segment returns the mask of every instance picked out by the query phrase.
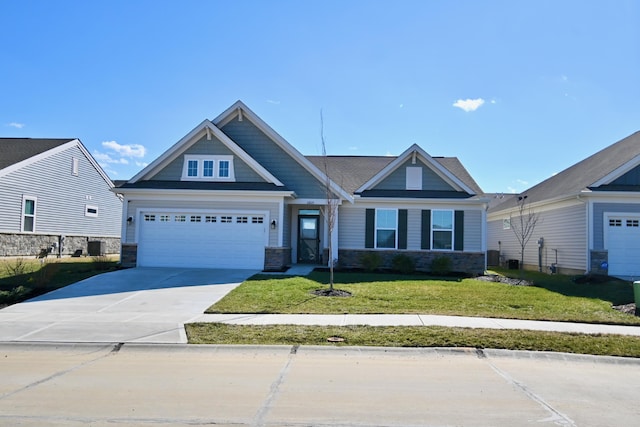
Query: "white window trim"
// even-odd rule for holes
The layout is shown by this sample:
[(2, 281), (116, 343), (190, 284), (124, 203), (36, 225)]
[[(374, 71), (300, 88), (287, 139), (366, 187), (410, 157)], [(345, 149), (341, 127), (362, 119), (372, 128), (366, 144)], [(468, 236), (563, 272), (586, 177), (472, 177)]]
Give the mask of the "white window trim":
[(422, 173), (422, 167), (406, 167), (406, 190), (423, 190)]
[(71, 172), (73, 176), (79, 176), (79, 160), (77, 157), (73, 157), (72, 160), (72, 168)]
[[(21, 216), (20, 227), (20, 231), (24, 233), (35, 233), (37, 229), (36, 218), (37, 220), (37, 210), (38, 208), (37, 197), (34, 196), (24, 195), (22, 197)], [(33, 230), (29, 231), (24, 231), (26, 213), (25, 212), (25, 201), (30, 200), (34, 201), (34, 212), (32, 216), (33, 218)]]
[[(435, 251), (444, 252), (451, 252), (455, 250), (454, 246), (455, 244), (455, 211), (451, 209), (437, 209), (431, 211), (431, 230), (430, 234), (431, 244), (431, 250)], [(451, 249), (436, 249), (434, 243), (434, 231), (442, 231), (451, 232)], [(434, 216), (435, 212), (451, 212), (451, 229), (434, 229)]]
[[(206, 181), (229, 182), (235, 182), (235, 177), (233, 156), (229, 155), (185, 155), (184, 158), (182, 175), (181, 180), (184, 181)], [(219, 177), (219, 161), (228, 161), (229, 165), (229, 177)], [(213, 176), (204, 176), (204, 161), (213, 161)], [(197, 161), (197, 176), (188, 176), (188, 169), (189, 161)]]
[[(98, 217), (99, 213), (99, 211), (98, 206), (94, 205), (85, 205), (85, 217)], [(95, 213), (91, 212), (89, 212), (90, 208), (91, 210), (95, 210)]]
[[(375, 211), (374, 236), (374, 248), (377, 249), (387, 250), (392, 249), (398, 249), (398, 215), (399, 217), (398, 209), (390, 208), (376, 208)], [(378, 230), (395, 230), (395, 240), (393, 248), (386, 248), (378, 247)], [(395, 211), (395, 229), (389, 228), (384, 228), (378, 227), (378, 211)]]

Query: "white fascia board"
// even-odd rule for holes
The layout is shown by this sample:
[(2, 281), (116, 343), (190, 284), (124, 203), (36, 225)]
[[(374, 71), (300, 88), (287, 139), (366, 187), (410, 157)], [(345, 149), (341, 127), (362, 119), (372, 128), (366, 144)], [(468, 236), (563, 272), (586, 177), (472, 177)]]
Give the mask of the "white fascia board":
[(433, 171), (441, 178), (455, 189), (464, 191), (471, 195), (476, 193), (454, 175), (436, 161), (417, 144), (413, 144), (399, 156), (359, 188), (355, 191), (358, 193), (372, 188), (388, 176), (410, 157), (415, 151), (422, 162), (430, 166)]
[(632, 159), (595, 182), (588, 187), (598, 187), (604, 185), (609, 184), (639, 165), (640, 165), (640, 155)]
[(424, 199), (406, 198), (372, 198), (368, 197), (364, 198), (356, 195), (355, 204), (358, 205), (371, 205), (392, 204), (416, 206), (427, 206), (439, 205), (456, 206), (457, 209), (464, 207), (469, 208), (471, 207), (485, 209), (487, 204), (487, 201), (483, 199), (465, 199), (443, 198), (428, 198)]
[(121, 192), (130, 200), (155, 200), (160, 199), (165, 196), (170, 197), (181, 197), (185, 199), (200, 198), (205, 198), (209, 201), (214, 195), (220, 199), (227, 199), (232, 200), (245, 198), (254, 200), (257, 198), (272, 198), (295, 197), (294, 191), (252, 191), (254, 190), (239, 191), (230, 194), (229, 190), (196, 190), (174, 189), (169, 190), (165, 189), (125, 189)]
[(348, 193), (341, 187), (331, 180), (319, 169), (307, 159), (296, 149), (250, 109), (242, 101), (238, 101), (230, 107), (212, 121), (214, 125), (220, 128), (227, 124), (236, 117), (238, 110), (242, 110), (243, 120), (248, 119), (291, 157), (300, 164), (324, 185), (328, 181), (329, 187), (333, 193), (340, 196), (353, 203), (353, 196)]
[(70, 148), (80, 145), (78, 139), (74, 139), (65, 143), (53, 148), (6, 167), (0, 171), (0, 177), (4, 176), (10, 173), (30, 165), (36, 162), (58, 153), (62, 152)]

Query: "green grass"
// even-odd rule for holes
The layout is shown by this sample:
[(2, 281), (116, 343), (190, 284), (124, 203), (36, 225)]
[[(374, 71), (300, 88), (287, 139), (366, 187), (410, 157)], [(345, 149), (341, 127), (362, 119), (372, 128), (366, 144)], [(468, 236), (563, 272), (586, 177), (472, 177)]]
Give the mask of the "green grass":
[(117, 268), (117, 258), (109, 257), (96, 257), (92, 258), (65, 258), (59, 259), (55, 258), (39, 259), (27, 258), (5, 259), (0, 260), (0, 307), (7, 305), (14, 304), (71, 284), (87, 278)]
[(640, 318), (613, 310), (612, 305), (634, 302), (631, 283), (611, 279), (603, 283), (591, 283), (577, 284), (568, 276), (554, 276), (527, 272), (526, 278), (534, 282), (536, 286), (513, 286), (501, 283), (486, 282), (473, 279), (437, 278), (429, 276), (356, 273), (335, 273), (335, 287), (352, 293), (351, 297), (323, 297), (310, 294), (314, 290), (327, 287), (328, 273), (314, 272), (307, 277), (277, 277), (265, 275), (257, 275), (246, 281), (217, 303), (208, 309), (206, 313), (242, 313), (343, 314), (385, 314), (412, 313), (541, 320), (640, 325)]
[(338, 336), (345, 339), (344, 345), (358, 346), (407, 347), (460, 347), (563, 352), (570, 353), (634, 357), (640, 357), (640, 338), (614, 335), (591, 335), (521, 330), (502, 330), (430, 327), (383, 327), (361, 326), (334, 327), (281, 325), (262, 326), (230, 325), (211, 323), (186, 324), (189, 342), (195, 344), (235, 344), (258, 345), (337, 345), (327, 342), (328, 337)]

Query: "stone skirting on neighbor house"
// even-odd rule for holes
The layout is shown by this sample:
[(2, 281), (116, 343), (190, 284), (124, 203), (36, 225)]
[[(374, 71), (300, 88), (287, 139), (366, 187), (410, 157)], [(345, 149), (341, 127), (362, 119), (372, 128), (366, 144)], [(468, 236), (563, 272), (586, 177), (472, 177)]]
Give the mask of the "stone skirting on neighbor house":
[(118, 254), (120, 250), (120, 238), (96, 236), (65, 236), (61, 252), (59, 251), (60, 235), (40, 234), (18, 234), (0, 233), (0, 256), (4, 257), (37, 256), (46, 254), (49, 256), (69, 256), (73, 255), (80, 250), (83, 257), (89, 255), (89, 242), (98, 241), (102, 254)]
[(608, 263), (608, 250), (591, 250), (590, 253), (591, 257), (590, 268), (590, 273), (593, 274), (608, 275), (608, 268), (603, 268), (603, 263)]
[(285, 247), (265, 247), (265, 252), (264, 271), (282, 271), (286, 267), (291, 264), (291, 248)]
[(451, 271), (456, 272), (462, 272), (477, 275), (483, 274), (485, 269), (485, 253), (451, 252), (421, 251), (399, 250), (353, 250), (341, 249), (339, 252), (339, 264), (341, 268), (363, 268), (362, 260), (362, 256), (371, 252), (375, 252), (380, 255), (382, 262), (379, 268), (392, 269), (392, 260), (396, 255), (403, 254), (408, 256), (413, 259), (417, 271), (422, 271), (429, 272), (434, 259), (444, 257), (451, 259)]

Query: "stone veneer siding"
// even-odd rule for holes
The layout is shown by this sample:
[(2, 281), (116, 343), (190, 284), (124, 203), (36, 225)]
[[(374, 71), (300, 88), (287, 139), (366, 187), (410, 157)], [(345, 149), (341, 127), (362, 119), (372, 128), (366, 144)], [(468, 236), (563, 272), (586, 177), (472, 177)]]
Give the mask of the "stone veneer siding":
[(134, 243), (126, 243), (122, 244), (120, 257), (122, 267), (130, 268), (137, 266), (137, 249), (138, 245)]
[(431, 270), (431, 264), (435, 258), (443, 257), (447, 257), (451, 259), (451, 271), (456, 272), (462, 272), (477, 275), (483, 274), (485, 270), (485, 253), (453, 252), (418, 251), (402, 250), (348, 250), (344, 249), (339, 251), (339, 265), (343, 268), (363, 268), (361, 261), (363, 255), (369, 252), (376, 252), (381, 256), (382, 262), (379, 268), (388, 269), (392, 269), (392, 260), (396, 255), (403, 254), (412, 258), (415, 263), (416, 270), (428, 272)]
[(283, 269), (291, 264), (291, 248), (285, 247), (265, 247), (265, 252), (264, 271), (282, 271)]
[[(37, 256), (44, 250), (51, 249), (53, 244), (58, 244), (60, 236), (47, 234), (16, 234), (0, 233), (0, 256)], [(65, 256), (73, 255), (78, 250), (82, 250), (82, 255), (88, 255), (88, 241), (103, 241), (105, 254), (118, 254), (120, 250), (120, 238), (95, 236), (65, 236), (65, 240), (60, 255)], [(49, 252), (49, 256), (57, 256), (59, 253), (57, 247)]]
[(608, 262), (608, 250), (591, 250), (590, 273), (595, 274), (608, 275), (608, 269), (605, 269), (601, 266), (603, 262)]

